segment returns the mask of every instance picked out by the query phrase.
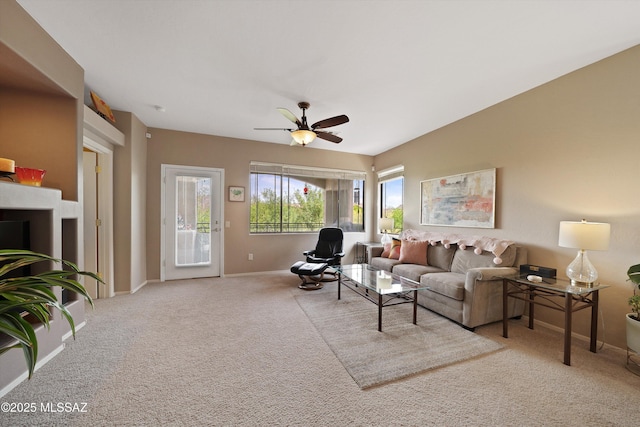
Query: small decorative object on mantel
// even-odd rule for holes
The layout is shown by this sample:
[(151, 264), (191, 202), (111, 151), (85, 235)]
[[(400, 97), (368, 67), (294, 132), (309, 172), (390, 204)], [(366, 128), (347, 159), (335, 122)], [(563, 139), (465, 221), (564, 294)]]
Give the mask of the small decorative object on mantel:
[(15, 161), (13, 160), (4, 158), (0, 158), (0, 178), (4, 177), (9, 178), (12, 182), (14, 178), (10, 177), (15, 173)]
[(40, 187), (45, 174), (47, 170), (19, 167), (15, 167), (18, 182), (22, 184)]
[(108, 104), (98, 96), (95, 92), (91, 91), (90, 94), (95, 108), (98, 114), (102, 117), (109, 120), (114, 123), (116, 122), (115, 118)]
[(15, 161), (13, 160), (4, 158), (0, 158), (0, 171), (5, 172), (14, 173), (15, 171)]
[(244, 202), (245, 200), (245, 189), (244, 187), (236, 186), (230, 186), (229, 189), (229, 201), (238, 202)]

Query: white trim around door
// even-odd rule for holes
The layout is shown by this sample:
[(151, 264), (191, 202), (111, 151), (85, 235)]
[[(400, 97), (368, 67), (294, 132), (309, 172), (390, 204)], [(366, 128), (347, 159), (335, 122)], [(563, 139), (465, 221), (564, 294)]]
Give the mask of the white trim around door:
[[(224, 169), (177, 165), (161, 164), (161, 261), (160, 281), (203, 277), (215, 277), (224, 275), (224, 191)], [(207, 219), (203, 221), (202, 212), (209, 210)]]

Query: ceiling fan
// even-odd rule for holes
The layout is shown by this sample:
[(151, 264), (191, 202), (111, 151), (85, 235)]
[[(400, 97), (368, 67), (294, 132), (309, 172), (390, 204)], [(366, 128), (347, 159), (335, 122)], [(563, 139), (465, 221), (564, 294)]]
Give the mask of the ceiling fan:
[(316, 137), (336, 143), (340, 143), (343, 139), (334, 133), (329, 131), (319, 130), (339, 125), (348, 122), (349, 118), (345, 115), (341, 115), (318, 121), (310, 126), (307, 124), (306, 111), (311, 105), (307, 102), (299, 102), (298, 107), (302, 109), (302, 120), (298, 119), (292, 112), (285, 108), (277, 108), (278, 111), (286, 118), (297, 125), (297, 129), (285, 128), (253, 128), (256, 130), (282, 130), (290, 132), (293, 139), (290, 145), (299, 145), (304, 146), (313, 141)]

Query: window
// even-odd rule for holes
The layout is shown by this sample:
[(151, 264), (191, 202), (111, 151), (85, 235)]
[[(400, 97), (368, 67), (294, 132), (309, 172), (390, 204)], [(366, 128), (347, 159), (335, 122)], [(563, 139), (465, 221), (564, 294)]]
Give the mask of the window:
[(380, 217), (390, 218), (394, 218), (394, 227), (391, 233), (396, 234), (401, 232), (403, 228), (403, 204), (404, 166), (398, 166), (393, 168), (382, 171), (378, 173), (379, 186)]
[(340, 227), (345, 232), (353, 231), (360, 232), (364, 231), (364, 181), (366, 174), (361, 172), (251, 162), (250, 209), (250, 233), (281, 233), (316, 232), (326, 226)]

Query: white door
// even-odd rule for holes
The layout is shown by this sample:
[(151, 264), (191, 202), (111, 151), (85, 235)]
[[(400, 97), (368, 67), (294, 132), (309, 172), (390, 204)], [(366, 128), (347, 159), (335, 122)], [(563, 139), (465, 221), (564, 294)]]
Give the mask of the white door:
[[(98, 235), (97, 228), (98, 224), (97, 179), (96, 173), (97, 161), (97, 153), (89, 151), (83, 151), (83, 194), (84, 206), (83, 210), (84, 262), (84, 268), (86, 271), (99, 272), (98, 263)], [(95, 299), (100, 298), (98, 282), (94, 279), (88, 277), (84, 277), (84, 285), (91, 298)]]
[(162, 165), (163, 179), (163, 202), (162, 263), (161, 281), (168, 280), (220, 276), (222, 229), (222, 192), (223, 170), (219, 169), (166, 165)]

